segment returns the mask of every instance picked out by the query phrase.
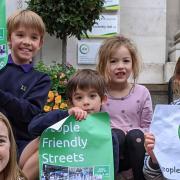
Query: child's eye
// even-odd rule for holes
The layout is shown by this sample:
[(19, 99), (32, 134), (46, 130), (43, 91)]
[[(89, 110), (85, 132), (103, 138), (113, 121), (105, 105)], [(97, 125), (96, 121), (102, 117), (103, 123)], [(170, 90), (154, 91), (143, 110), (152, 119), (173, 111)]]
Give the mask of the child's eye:
[(90, 98), (95, 98), (97, 95), (96, 94), (92, 94), (91, 93)]
[(23, 37), (23, 34), (17, 34), (18, 37)]
[(39, 38), (37, 36), (33, 36), (31, 37), (33, 40), (37, 40)]
[(116, 63), (117, 60), (113, 59), (111, 59), (110, 62), (111, 64)]
[(0, 144), (2, 144), (6, 142), (4, 139), (0, 139)]
[(81, 100), (83, 98), (80, 96), (76, 96), (75, 99), (77, 100)]
[(129, 59), (125, 59), (124, 62), (127, 63), (131, 61)]

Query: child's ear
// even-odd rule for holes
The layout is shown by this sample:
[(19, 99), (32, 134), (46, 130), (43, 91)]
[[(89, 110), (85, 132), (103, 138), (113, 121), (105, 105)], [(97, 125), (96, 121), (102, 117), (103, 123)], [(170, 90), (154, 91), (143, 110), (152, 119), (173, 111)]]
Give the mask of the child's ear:
[(107, 96), (105, 94), (104, 97), (102, 99), (102, 104), (105, 104), (107, 101)]

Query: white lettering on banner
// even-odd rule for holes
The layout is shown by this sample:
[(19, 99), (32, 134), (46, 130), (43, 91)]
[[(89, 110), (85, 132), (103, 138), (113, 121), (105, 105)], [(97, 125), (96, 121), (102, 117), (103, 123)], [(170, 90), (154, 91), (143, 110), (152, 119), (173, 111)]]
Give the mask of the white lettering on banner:
[(172, 167), (167, 168), (169, 167), (162, 167), (162, 171), (165, 172), (169, 173), (170, 174), (176, 173), (180, 173), (180, 169), (175, 167), (175, 165), (172, 169)]
[(53, 155), (46, 153), (42, 155), (43, 159), (43, 163), (53, 163), (51, 164), (55, 163), (59, 163), (74, 162), (82, 162), (84, 161), (84, 157), (83, 154), (77, 154), (75, 153), (67, 155)]
[(47, 138), (43, 138), (43, 142), (42, 147), (57, 148), (67, 148), (65, 147), (71, 148), (69, 147), (75, 148), (79, 147), (83, 149), (86, 147), (87, 143), (87, 139), (82, 139), (81, 137), (77, 136), (75, 137), (73, 137), (75, 138), (70, 140), (64, 139), (65, 140), (56, 139), (55, 137), (52, 139)]
[(60, 127), (59, 130), (57, 130), (51, 129), (51, 132), (62, 132), (63, 134), (64, 135), (70, 132), (72, 133), (75, 132), (80, 132), (80, 126), (78, 125), (73, 125), (73, 123), (71, 122), (68, 124), (66, 124)]

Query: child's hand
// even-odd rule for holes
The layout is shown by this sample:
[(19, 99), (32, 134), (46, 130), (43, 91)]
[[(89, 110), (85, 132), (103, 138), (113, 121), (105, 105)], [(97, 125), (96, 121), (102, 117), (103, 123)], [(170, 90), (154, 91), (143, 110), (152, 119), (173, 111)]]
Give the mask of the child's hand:
[(154, 147), (155, 143), (155, 138), (153, 134), (151, 133), (145, 133), (144, 136), (145, 139), (144, 144), (146, 151), (149, 155), (151, 158), (153, 163), (157, 163), (156, 157), (155, 156), (153, 152)]
[(87, 112), (78, 107), (73, 107), (68, 110), (69, 115), (74, 115), (77, 121), (82, 121), (80, 120), (86, 119), (87, 115)]

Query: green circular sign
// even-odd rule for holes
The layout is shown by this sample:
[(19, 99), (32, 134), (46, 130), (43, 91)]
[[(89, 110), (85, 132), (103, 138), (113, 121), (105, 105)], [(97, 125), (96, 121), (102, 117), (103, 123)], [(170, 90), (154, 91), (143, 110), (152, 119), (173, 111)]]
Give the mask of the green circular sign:
[(88, 45), (84, 44), (81, 44), (80, 47), (80, 52), (83, 54), (87, 54), (89, 52), (89, 48)]

